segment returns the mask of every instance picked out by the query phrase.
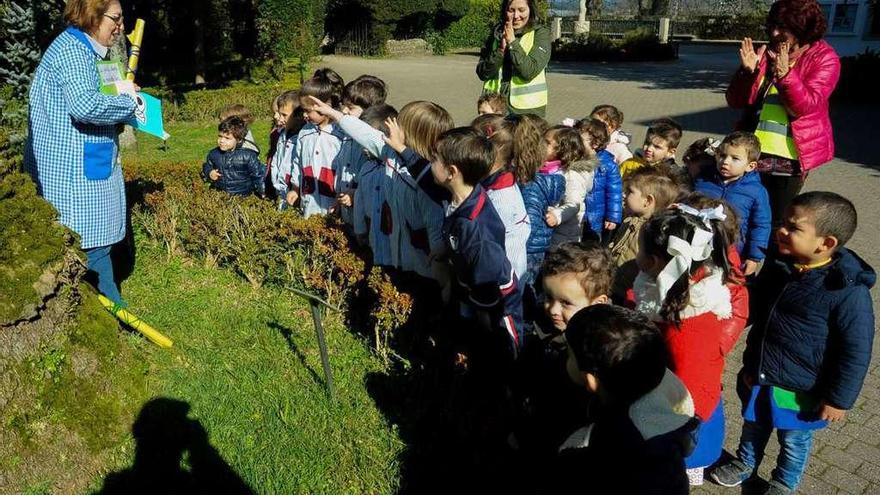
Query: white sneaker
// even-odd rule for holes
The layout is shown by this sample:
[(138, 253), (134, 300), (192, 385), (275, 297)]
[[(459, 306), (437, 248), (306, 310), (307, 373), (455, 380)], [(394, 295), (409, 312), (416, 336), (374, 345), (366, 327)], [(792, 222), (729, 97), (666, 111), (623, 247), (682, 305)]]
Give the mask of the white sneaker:
[(704, 479), (704, 468), (694, 468), (686, 470), (690, 486), (699, 486), (703, 485)]

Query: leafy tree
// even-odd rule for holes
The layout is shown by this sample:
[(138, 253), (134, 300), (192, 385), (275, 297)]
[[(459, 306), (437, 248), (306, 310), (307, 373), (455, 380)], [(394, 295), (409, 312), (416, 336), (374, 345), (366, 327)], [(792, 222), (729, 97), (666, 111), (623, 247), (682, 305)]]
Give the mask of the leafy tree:
[(33, 3), (24, 7), (15, 2), (8, 2), (2, 6), (2, 36), (4, 40), (0, 49), (0, 76), (3, 84), (11, 87), (11, 97), (18, 98), (24, 98), (28, 90), (33, 73), (40, 61), (40, 50), (36, 42), (35, 31), (36, 26)]
[(326, 0), (255, 0), (257, 16), (256, 25), (259, 43), (259, 52), (261, 57), (269, 61), (272, 68), (276, 73), (282, 68), (284, 60), (294, 58), (298, 60), (298, 67), (302, 78), (308, 63), (317, 53), (323, 35), (324, 15), (326, 7)]
[(470, 7), (468, 0), (331, 0), (328, 6), (327, 31), (337, 40), (343, 39), (350, 33), (364, 26), (368, 30), (371, 44), (370, 51), (377, 53), (383, 51), (384, 43), (388, 39), (420, 36), (429, 31), (442, 31), (456, 20), (466, 15)]

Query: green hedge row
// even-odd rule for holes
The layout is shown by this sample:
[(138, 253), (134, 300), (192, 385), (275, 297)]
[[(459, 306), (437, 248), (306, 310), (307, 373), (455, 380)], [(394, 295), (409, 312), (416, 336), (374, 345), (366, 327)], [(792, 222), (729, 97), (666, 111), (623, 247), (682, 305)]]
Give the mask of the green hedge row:
[(621, 40), (615, 40), (600, 34), (590, 34), (586, 36), (579, 36), (572, 39), (561, 39), (553, 44), (552, 59), (562, 61), (645, 61), (668, 60), (677, 58), (677, 46), (672, 43), (661, 44), (656, 33), (649, 29), (644, 28), (626, 32)]

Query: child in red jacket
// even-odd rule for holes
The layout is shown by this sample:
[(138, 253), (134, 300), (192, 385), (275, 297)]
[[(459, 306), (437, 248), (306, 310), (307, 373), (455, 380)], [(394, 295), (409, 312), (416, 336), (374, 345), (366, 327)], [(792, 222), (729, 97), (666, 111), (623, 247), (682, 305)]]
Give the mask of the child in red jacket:
[(722, 223), (726, 217), (722, 206), (699, 210), (683, 203), (670, 210), (655, 215), (643, 227), (640, 237), (640, 248), (636, 260), (640, 270), (633, 289), (636, 310), (652, 318), (662, 330), (671, 358), (671, 370), (683, 381), (693, 398), (696, 414), (701, 421), (696, 449), (685, 461), (691, 484), (701, 484), (704, 468), (714, 463), (720, 456), (724, 438), (724, 420), (721, 396), (721, 380), (725, 356), (732, 348), (744, 329), (748, 311), (746, 287), (739, 285), (729, 257), (730, 238)]

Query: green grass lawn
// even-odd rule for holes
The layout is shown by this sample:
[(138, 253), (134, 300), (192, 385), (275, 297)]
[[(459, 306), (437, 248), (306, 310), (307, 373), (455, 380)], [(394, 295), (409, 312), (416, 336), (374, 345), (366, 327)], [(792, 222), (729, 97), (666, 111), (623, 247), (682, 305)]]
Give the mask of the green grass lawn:
[(390, 493), (396, 490), (399, 466), (396, 459), (403, 445), (366, 392), (364, 380), (368, 373), (381, 371), (381, 366), (362, 340), (344, 328), (338, 316), (330, 315), (324, 320), (337, 390), (335, 402), (326, 396), (318, 347), (307, 305), (285, 291), (268, 288), (256, 289), (227, 270), (206, 268), (178, 259), (167, 260), (165, 253), (137, 234), (138, 253), (134, 273), (123, 286), (124, 295), (138, 315), (174, 340), (174, 348), (150, 353), (151, 385), (156, 397), (167, 397), (188, 403), (191, 408), (189, 417), (201, 423), (207, 432), (209, 442), (232, 469), (257, 493)]
[[(193, 122), (179, 121), (166, 123), (166, 130), (171, 136), (165, 144), (158, 138), (142, 133), (137, 133), (137, 144), (123, 151), (122, 156), (123, 164), (133, 160), (142, 166), (148, 166), (152, 163), (174, 163), (183, 162), (201, 164), (210, 150), (217, 146), (217, 122)], [(270, 130), (270, 123), (266, 121), (256, 120), (251, 128), (254, 137), (261, 151), (261, 158), (265, 158), (265, 153), (268, 148), (268, 137)]]

